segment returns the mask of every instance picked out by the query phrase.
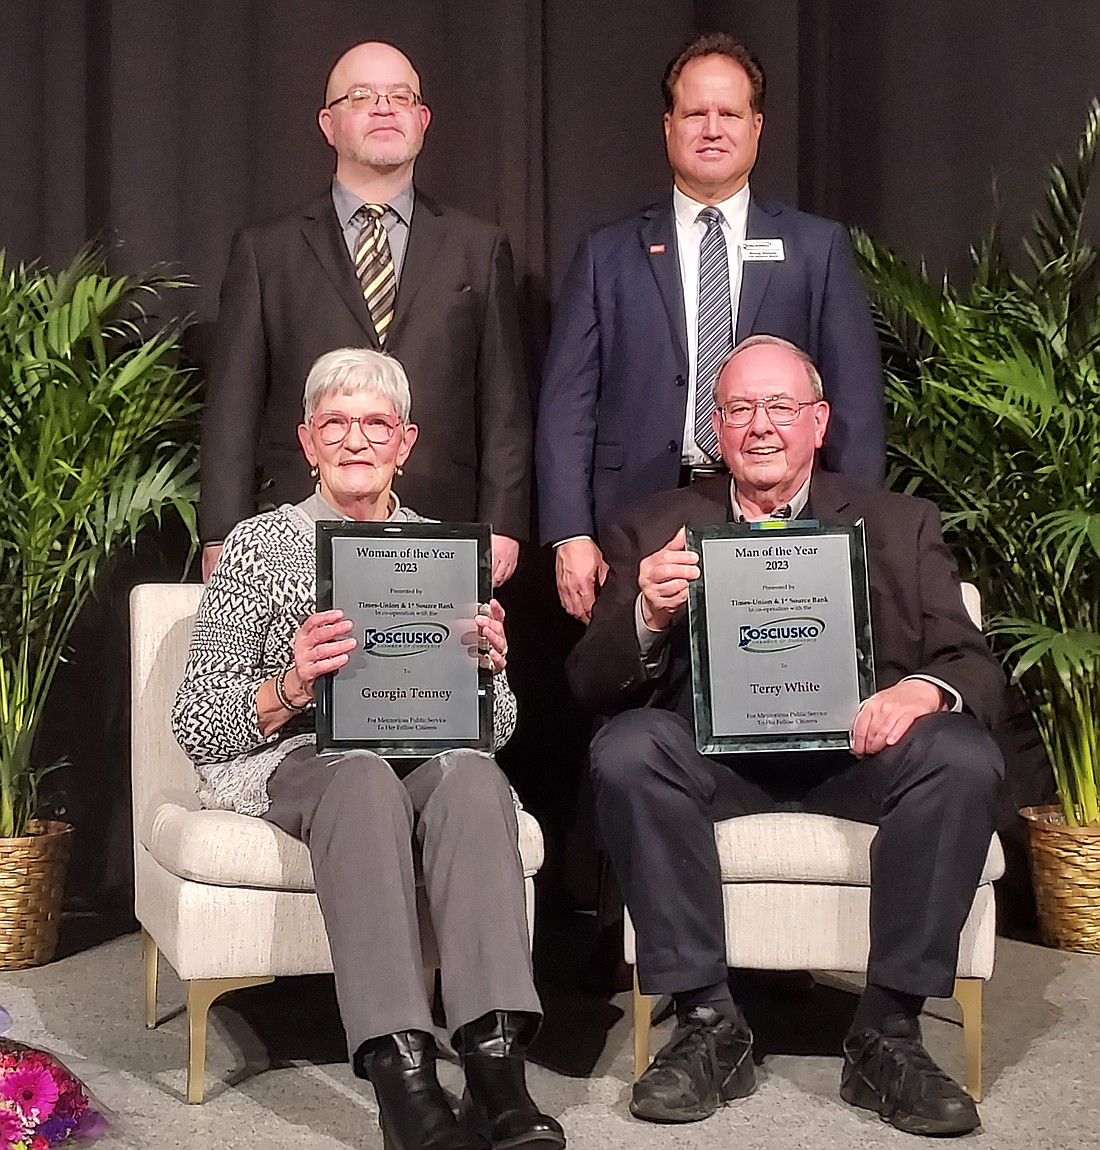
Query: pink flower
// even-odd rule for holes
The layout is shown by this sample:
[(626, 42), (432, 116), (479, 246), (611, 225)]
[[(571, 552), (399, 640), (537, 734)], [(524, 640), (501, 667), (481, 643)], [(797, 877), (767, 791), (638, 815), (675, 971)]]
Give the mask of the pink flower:
[(16, 1113), (0, 1108), (0, 1147), (9, 1147), (23, 1139), (24, 1133), (23, 1125)]
[(6, 1099), (14, 1103), (23, 1119), (29, 1119), (36, 1125), (51, 1115), (58, 1098), (58, 1087), (52, 1075), (42, 1067), (22, 1066), (8, 1072), (0, 1082), (0, 1093)]

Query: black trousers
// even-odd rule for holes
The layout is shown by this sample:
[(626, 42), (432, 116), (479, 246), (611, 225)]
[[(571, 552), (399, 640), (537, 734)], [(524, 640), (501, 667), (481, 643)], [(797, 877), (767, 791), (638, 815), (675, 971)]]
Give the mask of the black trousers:
[(1003, 777), (1003, 759), (993, 739), (967, 714), (935, 714), (917, 720), (900, 744), (860, 760), (845, 752), (708, 757), (698, 753), (689, 723), (672, 712), (647, 708), (620, 713), (599, 730), (591, 745), (591, 769), (600, 825), (638, 935), (637, 967), (641, 990), (652, 995), (681, 992), (721, 981), (727, 974), (721, 878), (712, 824), (736, 816), (784, 810), (826, 814), (879, 825), (872, 847), (869, 982), (920, 996), (949, 996), (953, 983), (960, 935), (976, 891), (993, 833), (995, 798)]

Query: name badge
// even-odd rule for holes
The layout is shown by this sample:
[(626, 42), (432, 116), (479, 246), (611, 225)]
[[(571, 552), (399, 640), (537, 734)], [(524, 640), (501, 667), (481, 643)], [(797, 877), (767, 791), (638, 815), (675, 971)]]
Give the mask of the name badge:
[(740, 242), (740, 247), (742, 259), (749, 262), (781, 262), (785, 260), (784, 245), (782, 239), (776, 238), (772, 239), (747, 239)]

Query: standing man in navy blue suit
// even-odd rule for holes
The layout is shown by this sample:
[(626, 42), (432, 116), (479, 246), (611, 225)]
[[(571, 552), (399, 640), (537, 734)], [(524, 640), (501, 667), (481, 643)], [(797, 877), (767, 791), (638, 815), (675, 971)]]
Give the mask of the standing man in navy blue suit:
[(536, 440), (536, 466), (543, 542), (555, 544), (557, 589), (566, 612), (587, 623), (606, 569), (599, 541), (602, 530), (625, 503), (721, 469), (722, 463), (708, 431), (715, 367), (735, 343), (755, 332), (778, 335), (807, 350), (820, 368), (833, 417), (822, 461), (827, 468), (874, 484), (884, 473), (883, 387), (880, 354), (867, 300), (858, 278), (845, 231), (839, 224), (752, 196), (748, 184), (763, 124), (765, 74), (753, 54), (725, 33), (694, 40), (670, 65), (664, 77), (666, 147), (675, 182), (672, 197), (620, 223), (597, 229), (583, 240), (561, 289), (543, 381)]

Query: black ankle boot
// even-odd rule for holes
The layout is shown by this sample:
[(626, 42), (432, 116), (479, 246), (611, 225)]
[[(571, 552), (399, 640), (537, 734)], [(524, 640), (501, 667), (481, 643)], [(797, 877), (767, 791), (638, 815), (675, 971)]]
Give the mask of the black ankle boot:
[(538, 1017), (527, 1013), (493, 1011), (457, 1030), (452, 1041), (463, 1065), (467, 1086), (463, 1101), (464, 1112), (481, 1128), (495, 1150), (562, 1150), (566, 1141), (560, 1123), (540, 1111), (529, 1095), (525, 1080), (525, 1051), (538, 1029)]
[(385, 1150), (479, 1150), (481, 1144), (460, 1128), (436, 1076), (436, 1045), (431, 1035), (420, 1031), (407, 1031), (376, 1038), (362, 1044), (353, 1055), (354, 1074), (370, 1081), (375, 1090), (379, 1107)]

